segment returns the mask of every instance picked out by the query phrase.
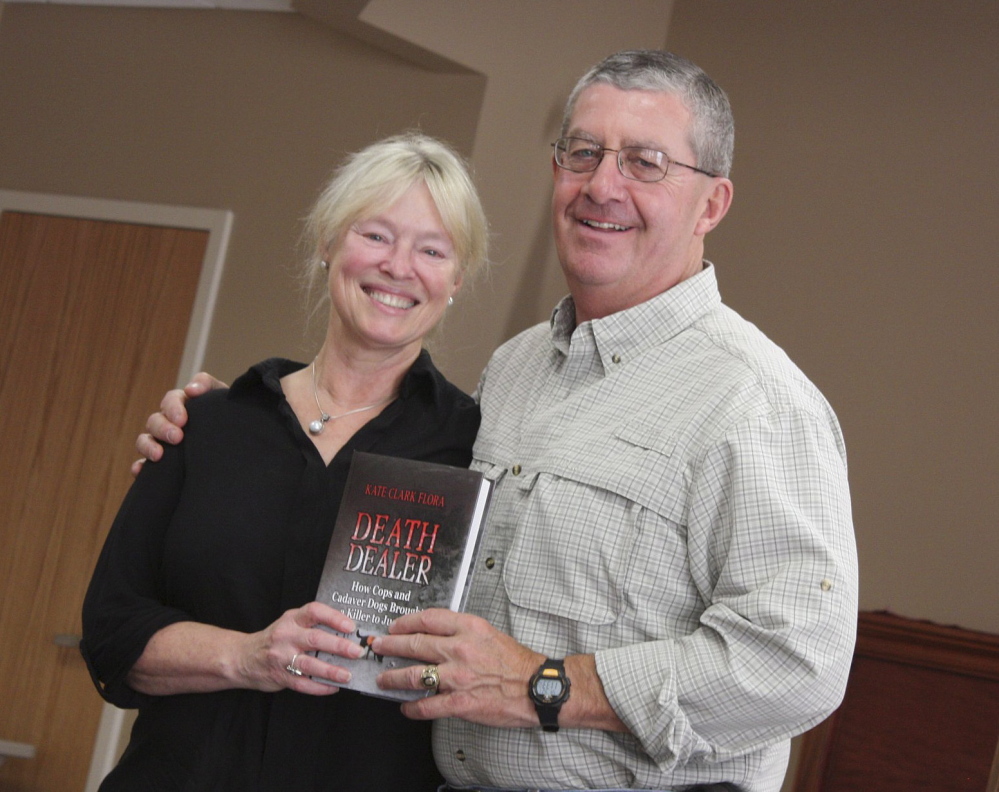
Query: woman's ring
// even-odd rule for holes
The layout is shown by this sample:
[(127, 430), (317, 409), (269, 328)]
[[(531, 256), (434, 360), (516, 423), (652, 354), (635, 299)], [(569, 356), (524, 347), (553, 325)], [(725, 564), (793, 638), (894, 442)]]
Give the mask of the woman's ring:
[(437, 691), (440, 683), (440, 677), (437, 665), (428, 665), (423, 670), (420, 679), (423, 686), (428, 690)]
[(293, 657), (291, 661), (286, 667), (287, 671), (295, 676), (300, 677), (304, 675), (303, 671), (296, 667), (295, 663), (300, 653), (296, 653)]

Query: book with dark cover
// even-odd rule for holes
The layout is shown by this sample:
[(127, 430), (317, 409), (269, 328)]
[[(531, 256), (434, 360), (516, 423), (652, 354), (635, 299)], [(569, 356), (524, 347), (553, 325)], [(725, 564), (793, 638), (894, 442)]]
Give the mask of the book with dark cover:
[[(388, 633), (388, 626), (400, 615), (429, 608), (448, 608), (459, 612), (463, 608), (492, 485), (478, 472), (440, 464), (354, 452), (316, 599), (348, 615), (357, 624), (356, 634), (347, 636), (367, 648), (372, 637)], [(410, 659), (378, 656), (369, 649), (359, 660), (319, 652), (319, 659), (351, 669), (352, 681), (343, 687), (384, 698), (410, 700), (428, 695), (424, 690), (380, 690), (374, 681), (382, 671), (418, 663)]]

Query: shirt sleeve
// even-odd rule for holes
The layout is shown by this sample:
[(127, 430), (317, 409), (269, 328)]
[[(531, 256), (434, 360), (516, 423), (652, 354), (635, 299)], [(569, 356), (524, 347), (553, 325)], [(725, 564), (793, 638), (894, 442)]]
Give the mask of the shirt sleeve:
[(857, 567), (845, 462), (836, 427), (805, 413), (779, 413), (753, 419), (735, 427), (708, 448), (692, 466), (686, 520), (688, 566), (704, 605), (697, 629), (682, 638), (641, 643), (596, 652), (597, 669), (613, 708), (652, 758), (665, 769), (694, 760), (723, 761), (797, 734), (825, 718), (841, 702), (854, 647), (857, 604)]
[(136, 708), (148, 698), (128, 686), (125, 678), (155, 632), (173, 623), (191, 620), (187, 613), (164, 604), (160, 577), (163, 542), (179, 498), (184, 479), (184, 447), (166, 447), (161, 461), (145, 464), (126, 496), (113, 523), (99, 558), (84, 601), (81, 650), (97, 690), (110, 703), (123, 708)]

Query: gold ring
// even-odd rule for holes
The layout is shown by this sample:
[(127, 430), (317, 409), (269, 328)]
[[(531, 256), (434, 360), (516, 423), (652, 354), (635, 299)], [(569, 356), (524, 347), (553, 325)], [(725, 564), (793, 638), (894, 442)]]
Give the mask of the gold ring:
[(440, 683), (440, 677), (437, 665), (428, 665), (423, 670), (420, 679), (423, 686), (429, 690), (437, 691)]

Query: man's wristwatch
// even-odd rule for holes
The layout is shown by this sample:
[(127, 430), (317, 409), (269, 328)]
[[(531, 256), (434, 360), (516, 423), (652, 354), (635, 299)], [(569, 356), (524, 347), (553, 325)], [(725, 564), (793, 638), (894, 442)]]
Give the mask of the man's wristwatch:
[(549, 732), (559, 731), (558, 717), (561, 707), (569, 697), (570, 682), (565, 673), (563, 660), (547, 659), (530, 679), (528, 690), (528, 695), (534, 704), (543, 730)]

